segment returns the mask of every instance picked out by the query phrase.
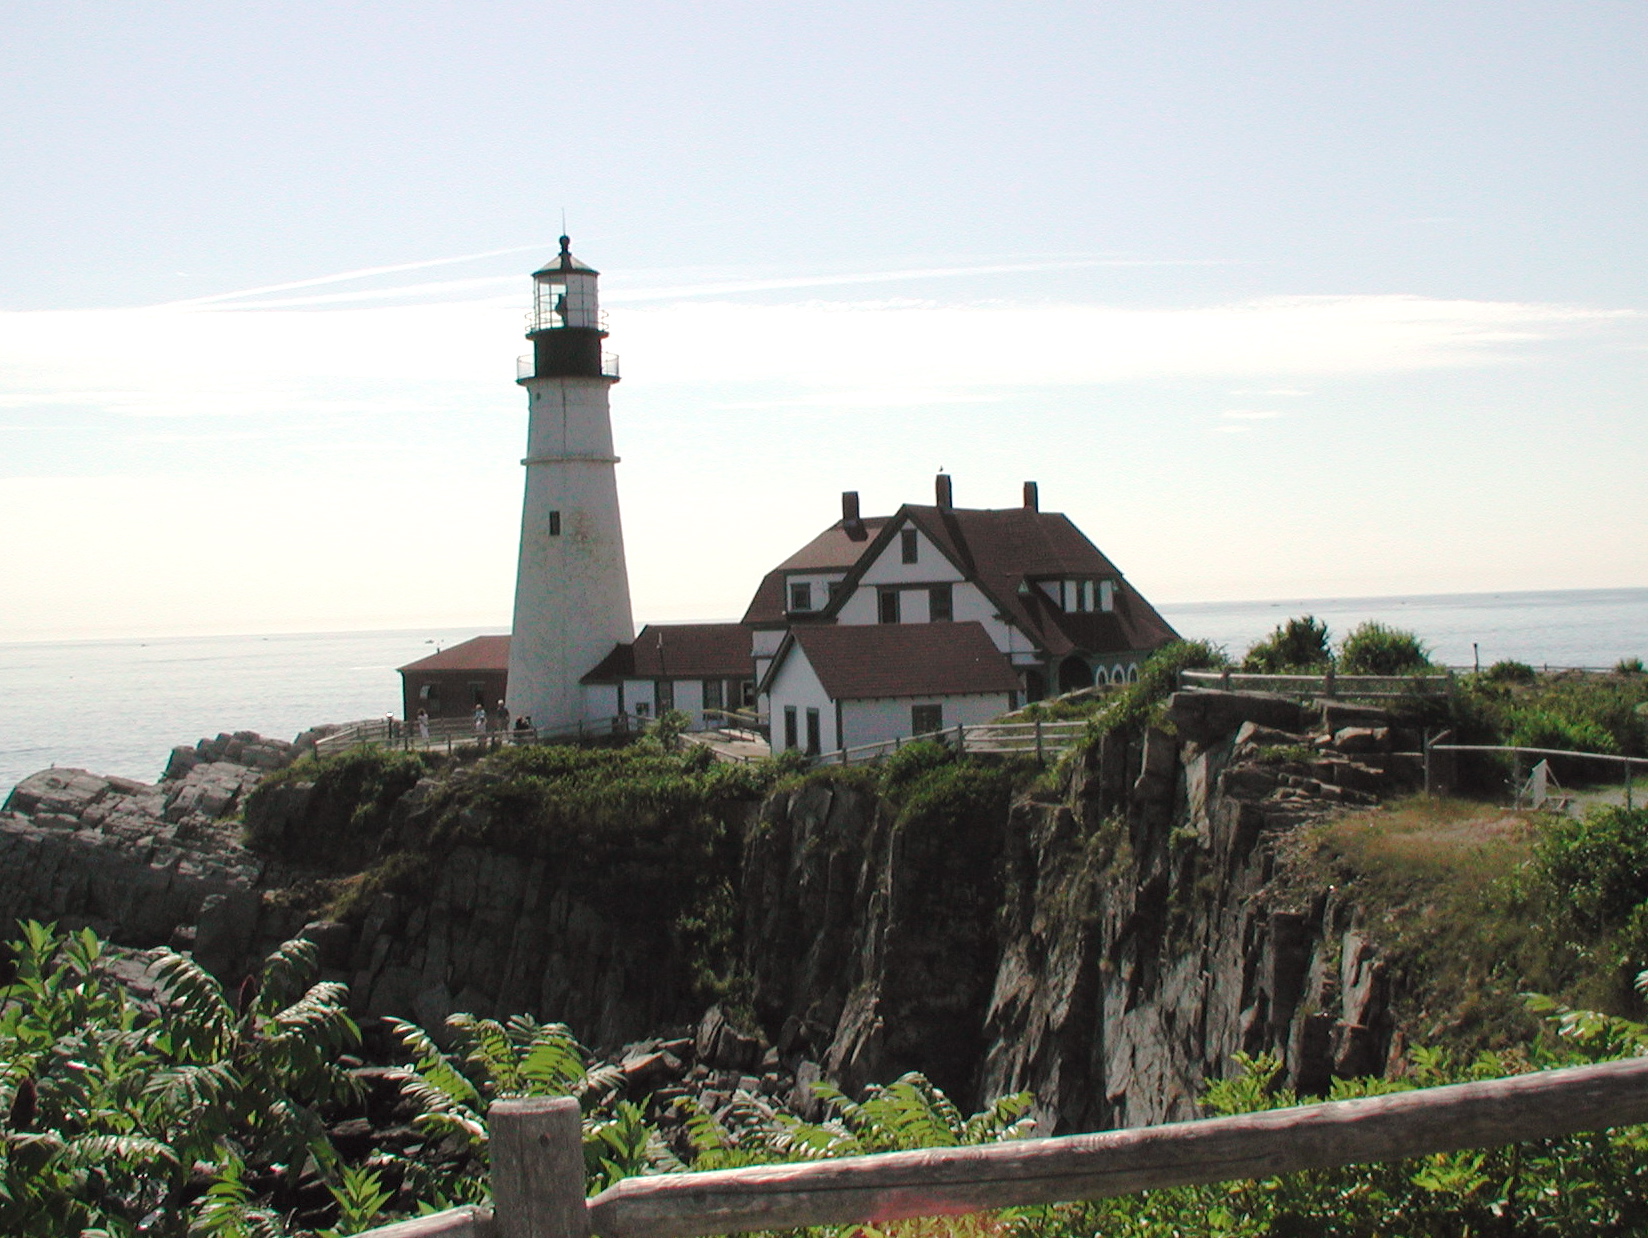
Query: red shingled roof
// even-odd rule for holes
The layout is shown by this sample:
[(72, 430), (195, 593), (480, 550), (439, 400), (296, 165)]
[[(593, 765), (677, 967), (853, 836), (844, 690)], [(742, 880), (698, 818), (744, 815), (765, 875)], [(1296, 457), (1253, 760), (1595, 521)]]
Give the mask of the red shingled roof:
[(740, 623), (716, 624), (645, 625), (633, 644), (618, 644), (597, 667), (583, 677), (583, 683), (613, 682), (620, 679), (719, 678), (746, 678), (753, 675), (752, 641), (750, 630)]
[(1013, 692), (1021, 686), (1018, 675), (996, 647), (981, 624), (972, 621), (955, 623), (803, 626), (793, 629), (769, 671), (768, 684), (794, 644), (800, 647), (829, 696), (836, 700)]
[(479, 636), (398, 668), (399, 672), (416, 671), (508, 671), (510, 636), (506, 634)]
[[(904, 505), (861, 558), (859, 567), (866, 567), (892, 538), (904, 517), (926, 534), (968, 577), (975, 580), (1005, 616), (1054, 658), (1079, 650), (1096, 654), (1152, 650), (1177, 638), (1177, 634), (1065, 515), (1026, 508), (996, 509), (965, 509)], [(1033, 582), (1038, 580), (1081, 577), (1116, 580), (1113, 612), (1062, 612)], [(850, 577), (840, 596), (845, 597), (855, 581)]]
[(763, 578), (743, 618), (745, 625), (782, 625), (786, 620), (785, 576), (791, 573), (845, 571), (851, 569), (891, 517), (864, 517), (855, 529), (849, 529), (847, 520), (840, 521), (825, 530)]

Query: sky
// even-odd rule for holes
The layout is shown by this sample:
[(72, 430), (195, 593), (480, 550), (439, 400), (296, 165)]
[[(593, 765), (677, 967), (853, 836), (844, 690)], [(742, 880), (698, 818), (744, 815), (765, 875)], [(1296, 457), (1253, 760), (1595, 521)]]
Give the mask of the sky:
[(1648, 211), (1644, 211), (1648, 8), (1630, 3), (870, 3), (234, 3), (11, 0), (0, 27), (0, 640), (509, 624), (521, 497), (526, 401), (513, 380), (533, 270), (553, 254), (563, 222), (600, 281), (622, 370), (612, 409), (634, 608), (639, 621), (737, 618), (763, 573), (838, 516), (840, 491), (859, 490), (867, 514), (932, 500), (934, 473), (951, 472), (960, 506), (1012, 506), (1030, 478), (1153, 600), (1170, 602), (1648, 585)]

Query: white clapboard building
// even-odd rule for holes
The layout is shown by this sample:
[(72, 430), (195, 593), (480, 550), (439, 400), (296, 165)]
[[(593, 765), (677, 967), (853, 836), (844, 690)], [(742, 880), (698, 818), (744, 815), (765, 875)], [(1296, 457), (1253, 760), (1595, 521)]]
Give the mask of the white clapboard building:
[(1170, 626), (1065, 515), (1040, 511), (1036, 483), (1026, 483), (1021, 507), (969, 510), (954, 506), (951, 478), (939, 475), (933, 506), (904, 505), (890, 517), (862, 517), (856, 492), (843, 494), (842, 518), (765, 577), (742, 622), (751, 630), (758, 699), (770, 720), (772, 747), (828, 751), (980, 722), (1052, 692), (1134, 680), (1147, 653), (1176, 638)]

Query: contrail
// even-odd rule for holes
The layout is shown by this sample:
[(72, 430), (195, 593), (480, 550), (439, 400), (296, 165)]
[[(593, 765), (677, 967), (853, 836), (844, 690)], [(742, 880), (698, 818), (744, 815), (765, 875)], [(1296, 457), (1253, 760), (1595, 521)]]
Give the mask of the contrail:
[[(627, 290), (620, 287), (609, 290), (604, 297), (610, 304), (753, 292), (896, 282), (907, 280), (1116, 267), (1224, 265), (1229, 260), (1209, 259), (1071, 259), (1023, 263), (1006, 263), (730, 281), (708, 284)], [(218, 306), (227, 309), (281, 308), (434, 293), (442, 289), (471, 290), (515, 280), (515, 276), (419, 283), (364, 292), (227, 305), (247, 298), (506, 255), (545, 248), (541, 245), (530, 245), (365, 269), (165, 303), (150, 308), (170, 309)]]
[(534, 244), (450, 257), (362, 269), (341, 273), (160, 304), (151, 308), (180, 308), (213, 304), (262, 294), (285, 291), (464, 262), (534, 250), (544, 250), (551, 247), (546, 244)]
[(1023, 273), (1103, 267), (1223, 265), (1228, 260), (1208, 259), (1082, 259), (1028, 263), (913, 269), (825, 276), (811, 276), (732, 282), (693, 286), (625, 291), (620, 288), (606, 293), (607, 302), (650, 300), (732, 293), (901, 281), (913, 279), (1013, 273)]

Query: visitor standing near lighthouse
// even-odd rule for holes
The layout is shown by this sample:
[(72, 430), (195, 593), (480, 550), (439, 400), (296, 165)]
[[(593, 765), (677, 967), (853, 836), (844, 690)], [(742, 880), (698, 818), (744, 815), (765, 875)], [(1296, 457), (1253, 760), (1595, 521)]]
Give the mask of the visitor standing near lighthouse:
[(597, 294), (598, 273), (572, 256), (569, 237), (561, 236), (559, 257), (533, 275), (533, 302), (526, 335), (534, 350), (521, 359), (517, 381), (527, 391), (529, 413), (524, 500), (508, 674), (508, 709), (514, 715), (530, 714), (538, 727), (557, 728), (616, 712), (617, 701), (586, 704), (581, 678), (617, 646), (635, 640), (617, 490), (608, 391), (618, 380), (616, 359), (602, 353), (606, 333)]

